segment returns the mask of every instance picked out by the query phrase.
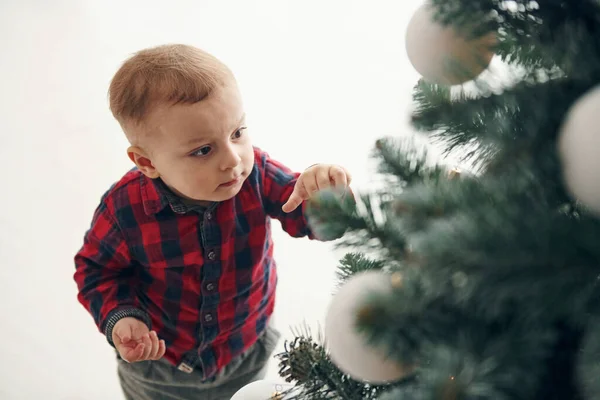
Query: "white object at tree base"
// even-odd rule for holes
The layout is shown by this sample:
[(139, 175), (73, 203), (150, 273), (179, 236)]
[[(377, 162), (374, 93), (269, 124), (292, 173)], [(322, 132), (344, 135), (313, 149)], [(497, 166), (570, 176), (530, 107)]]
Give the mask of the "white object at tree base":
[(391, 359), (387, 359), (383, 351), (368, 345), (365, 339), (357, 330), (355, 324), (358, 312), (367, 297), (372, 294), (381, 293), (390, 293), (393, 289), (391, 275), (378, 271), (360, 272), (349, 278), (341, 287), (330, 303), (325, 322), (325, 334), (326, 346), (331, 359), (341, 371), (356, 380), (377, 384), (387, 383), (399, 380), (407, 374), (408, 370)]
[(287, 400), (295, 393), (293, 384), (284, 384), (266, 380), (258, 380), (245, 386), (236, 392), (230, 400)]
[(563, 170), (563, 177), (566, 188), (574, 198), (579, 201), (592, 212), (600, 216), (600, 120), (598, 114), (600, 107), (600, 86), (596, 86), (576, 101), (569, 110), (563, 123), (558, 140), (558, 148)]
[(446, 85), (455, 85), (464, 83), (474, 79), (482, 73), (489, 65), (494, 55), (492, 47), (496, 42), (496, 34), (492, 33), (478, 38), (469, 38), (451, 25), (445, 26), (433, 19), (434, 11), (427, 1), (415, 13), (408, 24), (406, 32), (406, 49), (409, 60), (418, 73), (428, 82)]

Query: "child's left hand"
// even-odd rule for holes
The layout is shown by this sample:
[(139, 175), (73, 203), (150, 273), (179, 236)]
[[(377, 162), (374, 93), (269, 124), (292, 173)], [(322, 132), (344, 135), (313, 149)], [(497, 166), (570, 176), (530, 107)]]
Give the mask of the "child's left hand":
[(341, 166), (328, 164), (315, 164), (303, 172), (299, 177), (293, 191), (288, 200), (281, 208), (284, 212), (288, 213), (294, 210), (305, 200), (309, 199), (314, 193), (331, 187), (340, 188), (340, 189), (348, 187), (351, 182), (351, 177), (348, 171)]

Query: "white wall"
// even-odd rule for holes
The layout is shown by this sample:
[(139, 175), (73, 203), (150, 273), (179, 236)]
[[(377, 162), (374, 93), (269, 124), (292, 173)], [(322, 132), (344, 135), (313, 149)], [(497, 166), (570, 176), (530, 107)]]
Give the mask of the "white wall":
[[(297, 170), (320, 161), (342, 163), (354, 173), (356, 189), (364, 187), (371, 178), (367, 158), (376, 137), (408, 133), (407, 112), (413, 86), (418, 79), (404, 53), (404, 28), (420, 1), (414, 0), (227, 0), (211, 1), (103, 0), (3, 0), (0, 4), (0, 169), (3, 173), (0, 201), (0, 359), (0, 399), (100, 400), (121, 398), (113, 354), (76, 298), (73, 258), (101, 194), (131, 166), (125, 154), (126, 141), (108, 111), (106, 97), (108, 82), (121, 61), (139, 48), (170, 42), (185, 42), (211, 51), (231, 66), (240, 82), (255, 143)], [(332, 279), (338, 258), (329, 245), (288, 238), (278, 230), (276, 234), (280, 279), (277, 319), (285, 337), (292, 338), (289, 328), (306, 322), (315, 327), (323, 318), (332, 288)], [(277, 377), (275, 365), (269, 376)]]

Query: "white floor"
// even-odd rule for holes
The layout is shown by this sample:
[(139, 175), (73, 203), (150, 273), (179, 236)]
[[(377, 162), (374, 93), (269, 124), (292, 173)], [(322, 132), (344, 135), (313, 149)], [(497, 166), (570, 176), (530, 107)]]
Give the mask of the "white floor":
[[(218, 0), (161, 1), (139, 0), (1, 0), (0, 9), (0, 167), (3, 174), (0, 203), (0, 399), (97, 400), (121, 399), (112, 352), (76, 298), (72, 260), (102, 192), (131, 165), (125, 154), (126, 142), (107, 109), (106, 92), (110, 77), (124, 58), (140, 48), (168, 42), (184, 42), (206, 48), (229, 64), (239, 78), (255, 143), (297, 170), (319, 161), (345, 164), (354, 174), (356, 190), (370, 183), (369, 153), (377, 136), (408, 134), (407, 117), (412, 88), (418, 78), (404, 52), (404, 28), (420, 0)], [(341, 254), (332, 252), (330, 245), (292, 239), (276, 230), (280, 280), (277, 319), (286, 339), (293, 338), (289, 328), (306, 322), (315, 328), (322, 321), (330, 296), (336, 264)], [(269, 377), (276, 379), (278, 370), (274, 364)]]

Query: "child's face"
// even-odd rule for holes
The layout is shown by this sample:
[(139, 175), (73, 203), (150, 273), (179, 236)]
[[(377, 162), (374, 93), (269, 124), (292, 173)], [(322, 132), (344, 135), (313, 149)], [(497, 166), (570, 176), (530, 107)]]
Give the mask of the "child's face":
[(214, 92), (206, 99), (198, 103), (159, 107), (148, 116), (147, 124), (153, 131), (144, 147), (131, 147), (128, 152), (141, 171), (151, 178), (159, 177), (177, 194), (187, 199), (199, 201), (224, 201), (236, 195), (253, 168), (254, 158), (253, 148), (245, 126), (245, 116), (242, 101), (237, 85), (233, 83)]

